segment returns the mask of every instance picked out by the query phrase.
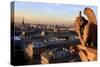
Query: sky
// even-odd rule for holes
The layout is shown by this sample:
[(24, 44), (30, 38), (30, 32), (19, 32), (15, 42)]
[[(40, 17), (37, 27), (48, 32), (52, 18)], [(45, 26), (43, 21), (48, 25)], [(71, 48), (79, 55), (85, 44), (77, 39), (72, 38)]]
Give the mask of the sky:
[[(85, 9), (83, 8), (89, 7), (93, 9), (96, 15), (97, 15), (97, 7), (93, 6), (77, 5), (65, 4), (49, 3), (32, 2), (19, 1), (15, 1), (14, 4), (15, 5), (11, 7), (14, 7), (14, 17), (15, 23), (22, 23), (22, 19), (24, 18), (25, 23), (31, 23), (35, 24), (33, 23), (37, 24), (35, 23), (42, 24), (73, 24), (75, 20), (75, 18), (79, 15), (79, 11), (83, 11)], [(83, 13), (81, 14), (85, 17), (86, 17)]]

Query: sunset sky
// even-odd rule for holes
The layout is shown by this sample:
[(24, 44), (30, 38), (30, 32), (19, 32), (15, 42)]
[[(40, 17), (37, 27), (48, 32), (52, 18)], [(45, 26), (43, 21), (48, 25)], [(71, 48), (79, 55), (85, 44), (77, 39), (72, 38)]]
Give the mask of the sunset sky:
[[(14, 14), (15, 21), (16, 23), (20, 23), (22, 22), (22, 18), (24, 18), (26, 24), (27, 23), (33, 23), (48, 24), (65, 24), (74, 23), (75, 19), (75, 17), (77, 17), (79, 13), (79, 11), (83, 11), (85, 7), (91, 7), (94, 11), (97, 16), (96, 12), (97, 14), (97, 7), (91, 6), (86, 6), (72, 5), (62, 4), (48, 3), (41, 3), (33, 2), (29, 2), (15, 1), (14, 3), (15, 3), (14, 7), (15, 11)], [(83, 13), (82, 15), (84, 16)]]

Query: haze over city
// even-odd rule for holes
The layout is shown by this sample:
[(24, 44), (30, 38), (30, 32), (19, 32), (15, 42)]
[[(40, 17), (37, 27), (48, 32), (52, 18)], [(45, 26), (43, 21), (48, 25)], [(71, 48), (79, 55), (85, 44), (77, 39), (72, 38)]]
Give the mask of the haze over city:
[[(28, 2), (21, 2), (15, 1), (14, 16), (15, 21), (13, 22), (17, 23), (21, 23), (22, 21), (23, 16), (24, 18), (24, 22), (27, 23), (31, 23), (35, 24), (33, 23), (37, 24), (35, 23), (42, 24), (73, 24), (75, 20), (75, 19), (78, 15), (79, 11), (85, 10), (83, 9), (88, 6), (84, 6), (82, 5), (83, 6), (73, 5), (60, 4), (50, 3), (40, 3), (34, 2), (36, 3)], [(93, 12), (97, 13), (97, 9), (96, 11), (97, 8), (93, 6), (89, 6), (90, 7), (95, 11)], [(84, 16), (83, 13), (82, 15)], [(97, 14), (96, 15), (97, 17)]]

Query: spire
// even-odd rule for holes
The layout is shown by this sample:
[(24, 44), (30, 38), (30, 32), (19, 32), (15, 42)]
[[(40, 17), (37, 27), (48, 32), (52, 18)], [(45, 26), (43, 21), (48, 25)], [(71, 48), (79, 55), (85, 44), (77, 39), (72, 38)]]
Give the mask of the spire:
[(24, 31), (25, 25), (24, 18), (22, 18), (22, 25)]
[(24, 27), (24, 17), (22, 20), (22, 24)]

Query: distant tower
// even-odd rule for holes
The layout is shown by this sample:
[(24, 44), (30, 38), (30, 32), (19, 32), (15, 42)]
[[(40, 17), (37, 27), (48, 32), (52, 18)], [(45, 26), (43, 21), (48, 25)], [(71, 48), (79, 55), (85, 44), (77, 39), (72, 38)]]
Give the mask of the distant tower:
[(25, 25), (24, 21), (24, 17), (22, 20), (23, 29)]
[(22, 27), (21, 28), (22, 32), (20, 36), (22, 39), (26, 40), (26, 36), (25, 27), (24, 18), (22, 18)]

